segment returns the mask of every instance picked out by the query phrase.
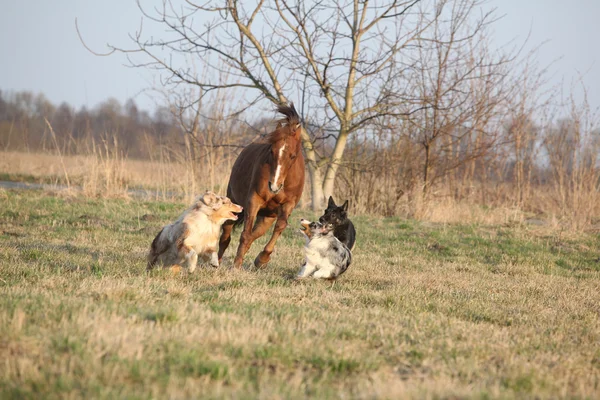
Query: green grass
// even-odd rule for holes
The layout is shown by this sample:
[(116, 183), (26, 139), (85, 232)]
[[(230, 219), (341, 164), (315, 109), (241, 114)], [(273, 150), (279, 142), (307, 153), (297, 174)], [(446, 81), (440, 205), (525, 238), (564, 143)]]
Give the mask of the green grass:
[[(350, 269), (334, 284), (318, 281), (293, 282), (303, 258), (303, 239), (296, 233), (299, 216), (314, 217), (310, 212), (295, 211), (267, 270), (229, 270), (237, 240), (233, 240), (221, 269), (199, 268), (195, 274), (175, 274), (166, 270), (145, 274), (145, 256), (151, 241), (162, 225), (176, 217), (186, 205), (169, 203), (50, 196), (38, 191), (1, 191), (0, 196), (0, 398), (8, 398), (350, 398), (599, 398), (600, 390), (600, 236), (589, 234), (563, 236), (523, 226), (440, 225), (396, 218), (355, 217), (358, 239)], [(245, 259), (247, 267), (266, 242), (266, 237), (255, 243)]]

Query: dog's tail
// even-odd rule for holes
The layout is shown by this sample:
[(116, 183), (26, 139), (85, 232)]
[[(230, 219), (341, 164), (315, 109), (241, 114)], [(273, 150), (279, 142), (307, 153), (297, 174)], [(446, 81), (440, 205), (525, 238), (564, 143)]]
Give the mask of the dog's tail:
[(159, 240), (164, 228), (156, 235), (151, 245), (150, 251), (148, 255), (147, 271), (151, 270), (154, 266), (158, 260), (158, 258), (162, 252), (160, 248), (159, 250), (159, 245), (160, 241)]

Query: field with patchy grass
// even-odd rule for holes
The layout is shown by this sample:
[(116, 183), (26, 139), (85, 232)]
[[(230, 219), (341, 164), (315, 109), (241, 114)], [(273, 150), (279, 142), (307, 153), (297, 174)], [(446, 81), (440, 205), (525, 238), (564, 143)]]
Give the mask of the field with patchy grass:
[[(36, 191), (0, 191), (0, 393), (2, 398), (307, 398), (445, 398), (449, 397), (502, 398), (599, 398), (600, 392), (600, 238), (599, 234), (563, 235), (527, 226), (443, 225), (389, 218), (356, 217), (358, 240), (350, 270), (333, 286), (329, 282), (292, 280), (302, 261), (302, 239), (294, 227), (285, 231), (267, 270), (228, 270), (237, 241), (233, 241), (221, 269), (200, 268), (193, 276), (165, 271), (145, 273), (145, 255), (155, 233), (181, 211), (183, 204), (55, 196)], [(254, 245), (245, 260), (249, 266), (264, 240)], [(293, 222), (312, 215), (297, 210), (292, 217)]]

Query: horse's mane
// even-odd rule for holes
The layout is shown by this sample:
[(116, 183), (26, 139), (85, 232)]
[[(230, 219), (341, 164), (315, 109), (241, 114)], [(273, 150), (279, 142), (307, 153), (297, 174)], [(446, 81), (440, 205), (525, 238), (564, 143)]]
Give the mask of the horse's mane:
[(300, 118), (292, 102), (288, 105), (281, 104), (277, 106), (277, 111), (286, 117), (279, 119), (277, 123), (282, 125), (267, 135), (267, 141), (271, 144), (278, 142), (286, 132), (286, 128), (289, 132), (290, 127), (300, 123)]

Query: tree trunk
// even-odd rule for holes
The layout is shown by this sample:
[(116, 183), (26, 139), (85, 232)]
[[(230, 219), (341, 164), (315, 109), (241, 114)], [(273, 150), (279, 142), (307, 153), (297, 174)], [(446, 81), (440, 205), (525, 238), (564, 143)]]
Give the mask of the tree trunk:
[(344, 151), (346, 146), (348, 133), (342, 128), (339, 135), (337, 140), (332, 154), (331, 161), (327, 169), (325, 177), (323, 181), (323, 194), (325, 198), (329, 198), (333, 193), (334, 186), (336, 174), (340, 165)]
[(426, 201), (427, 197), (429, 182), (430, 157), (430, 147), (429, 143), (428, 143), (424, 145), (425, 155), (424, 165), (423, 178), (423, 184), (422, 197), (423, 201)]
[(309, 136), (303, 127), (301, 133), (301, 137), (308, 169), (311, 181), (311, 209), (314, 211), (320, 211), (324, 203), (323, 189), (323, 180), (321, 175), (321, 171), (317, 163), (314, 148)]
[(311, 209), (314, 211), (319, 211), (323, 209), (325, 196), (323, 194), (323, 181), (322, 177), (321, 170), (315, 166), (309, 164), (308, 168), (311, 181)]

